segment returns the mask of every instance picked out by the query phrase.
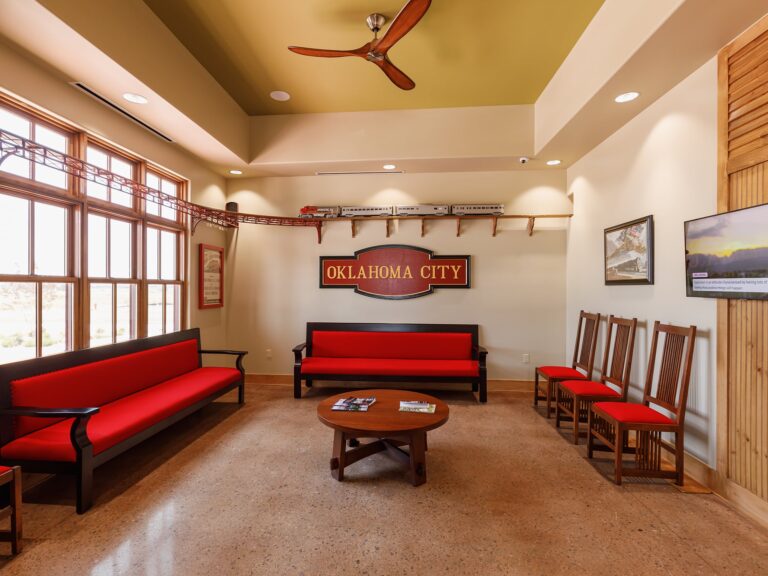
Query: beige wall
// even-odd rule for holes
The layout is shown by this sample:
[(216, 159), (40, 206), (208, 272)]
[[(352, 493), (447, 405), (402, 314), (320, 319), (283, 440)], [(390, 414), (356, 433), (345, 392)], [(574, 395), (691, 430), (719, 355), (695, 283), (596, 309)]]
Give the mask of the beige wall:
[[(694, 324), (699, 329), (686, 420), (686, 450), (714, 465), (716, 374), (716, 300), (687, 298), (685, 290), (683, 222), (716, 212), (716, 61), (711, 60), (596, 148), (568, 170), (568, 192), (573, 195), (575, 209), (568, 236), (567, 285), (567, 353), (573, 349), (578, 311), (582, 309), (638, 318), (644, 325), (639, 329), (632, 378), (632, 397), (638, 400), (644, 382), (651, 329), (655, 320), (685, 325)], [(655, 284), (651, 286), (605, 286), (603, 282), (603, 228), (651, 214), (655, 221)]]
[[(228, 255), (228, 309), (229, 345), (250, 350), (246, 365), (249, 373), (286, 374), (292, 371), (291, 347), (303, 340), (306, 321), (478, 323), (481, 327), (481, 343), (489, 348), (489, 373), (491, 378), (531, 379), (533, 363), (560, 360), (564, 344), (565, 270), (565, 222), (551, 222), (549, 231), (539, 227), (531, 238), (523, 231), (523, 223), (500, 222), (498, 237), (492, 238), (490, 219), (464, 223), (461, 237), (456, 238), (455, 221), (429, 221), (426, 236), (421, 239), (419, 222), (400, 222), (387, 240), (383, 221), (361, 222), (357, 238), (351, 238), (350, 226), (347, 222), (327, 223), (322, 244), (317, 245), (314, 228), (298, 229), (245, 225), (231, 236)], [(238, 202), (242, 212), (270, 214), (295, 214), (305, 204), (401, 204), (437, 202), (505, 201), (507, 213), (570, 213), (572, 207), (564, 192), (564, 171), (553, 171), (272, 178), (229, 181), (229, 199)], [(350, 290), (322, 290), (318, 288), (319, 255), (350, 255), (357, 249), (387, 243), (410, 244), (430, 249), (439, 254), (471, 254), (474, 286), (468, 290), (437, 290), (434, 294), (412, 300), (390, 301), (361, 296)], [(531, 353), (531, 364), (521, 364), (521, 353)], [(273, 359), (267, 359), (265, 349), (273, 350)]]
[[(225, 201), (225, 180), (204, 167), (200, 161), (177, 146), (163, 141), (70, 86), (65, 78), (29, 60), (0, 41), (0, 68), (3, 72), (0, 88), (68, 121), (121, 147), (189, 179), (192, 201), (203, 205), (223, 208)], [(226, 332), (224, 311), (220, 309), (197, 310), (197, 244), (201, 242), (224, 246), (225, 236), (224, 232), (201, 223), (190, 243), (190, 314), (189, 325), (202, 327), (203, 345), (211, 347), (225, 346)]]

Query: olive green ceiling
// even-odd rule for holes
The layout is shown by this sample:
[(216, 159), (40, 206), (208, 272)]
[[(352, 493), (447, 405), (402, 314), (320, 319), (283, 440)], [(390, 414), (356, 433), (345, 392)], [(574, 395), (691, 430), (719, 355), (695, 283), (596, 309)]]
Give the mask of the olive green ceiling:
[[(144, 0), (152, 10), (246, 112), (251, 115), (526, 104), (534, 103), (604, 0), (435, 0), (423, 19), (389, 53), (390, 59), (416, 82), (415, 90), (403, 91), (394, 86), (376, 66), (359, 58), (313, 58), (290, 53), (288, 45), (333, 49), (356, 49), (373, 37), (365, 24), (366, 15), (378, 11), (391, 20), (406, 0)], [(285, 90), (293, 96), (289, 102), (279, 103), (268, 98), (272, 90)]]

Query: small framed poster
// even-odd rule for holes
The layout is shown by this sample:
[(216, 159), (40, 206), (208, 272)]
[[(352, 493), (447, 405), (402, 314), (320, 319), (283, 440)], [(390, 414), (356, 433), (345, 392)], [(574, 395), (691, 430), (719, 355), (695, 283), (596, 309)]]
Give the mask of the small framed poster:
[(203, 309), (223, 307), (224, 252), (224, 248), (203, 244), (199, 244), (199, 308)]
[(653, 233), (653, 215), (642, 218), (605, 229), (604, 234), (604, 272), (606, 285), (649, 284), (654, 284)]

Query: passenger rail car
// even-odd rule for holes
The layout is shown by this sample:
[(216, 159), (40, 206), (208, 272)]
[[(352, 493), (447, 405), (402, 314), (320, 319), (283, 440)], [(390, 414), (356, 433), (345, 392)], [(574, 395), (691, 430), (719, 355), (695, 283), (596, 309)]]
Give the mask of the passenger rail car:
[(451, 213), (458, 216), (469, 215), (494, 215), (496, 216), (503, 215), (504, 211), (504, 204), (460, 204), (460, 205), (451, 205)]
[(366, 206), (305, 206), (301, 208), (299, 216), (303, 218), (363, 217), (378, 216), (446, 216), (450, 215), (459, 216), (482, 215), (499, 216), (504, 214), (504, 204), (462, 204), (456, 205), (434, 204), (422, 204), (424, 205)]
[(411, 216), (419, 215), (418, 216), (426, 215), (439, 216), (448, 215), (450, 212), (450, 205), (427, 204), (422, 205), (394, 206), (394, 215)]

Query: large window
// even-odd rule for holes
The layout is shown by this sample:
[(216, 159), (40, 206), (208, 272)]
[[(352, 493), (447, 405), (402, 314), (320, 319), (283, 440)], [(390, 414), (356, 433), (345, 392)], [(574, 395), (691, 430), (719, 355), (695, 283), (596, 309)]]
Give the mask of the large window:
[[(82, 347), (95, 346), (179, 330), (184, 326), (184, 311), (186, 221), (173, 206), (141, 201), (131, 193), (131, 188), (98, 175), (87, 181), (63, 173), (61, 156), (38, 154), (36, 162), (12, 155), (0, 164), (0, 213), (5, 218), (0, 235), (0, 363), (36, 357)], [(28, 109), (0, 98), (0, 129), (67, 155), (80, 149), (80, 158), (89, 164), (134, 181), (142, 176), (146, 186), (176, 198), (185, 198), (185, 183), (159, 168)]]
[(72, 247), (70, 230), (71, 210), (67, 207), (0, 192), (0, 212), (6, 220), (0, 230), (0, 362), (8, 362), (65, 351), (73, 348), (73, 296), (76, 283), (71, 271), (72, 263), (69, 255)]

